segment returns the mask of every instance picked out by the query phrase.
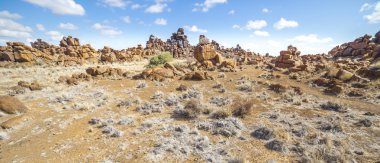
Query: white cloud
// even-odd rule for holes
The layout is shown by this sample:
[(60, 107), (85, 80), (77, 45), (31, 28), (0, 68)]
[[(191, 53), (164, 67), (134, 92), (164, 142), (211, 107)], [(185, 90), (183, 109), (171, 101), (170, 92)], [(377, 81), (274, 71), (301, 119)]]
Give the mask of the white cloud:
[(206, 0), (202, 3), (195, 3), (195, 8), (193, 8), (194, 13), (196, 11), (201, 11), (206, 12), (211, 8), (217, 5), (218, 4), (222, 4), (227, 3), (227, 0)]
[(146, 8), (145, 12), (150, 13), (159, 13), (163, 12), (168, 5), (165, 3), (161, 3), (164, 1), (160, 0), (156, 0), (155, 2), (156, 3), (152, 5), (147, 8)]
[(132, 6), (131, 4), (131, 9), (136, 10), (134, 9), (138, 9), (142, 7), (140, 4), (133, 4)]
[(63, 38), (63, 36), (60, 32), (56, 31), (49, 31), (45, 33), (45, 34), (49, 36), (52, 40), (59, 41)]
[(267, 22), (264, 20), (254, 20), (256, 21), (251, 20), (249, 22), (248, 20), (246, 27), (244, 27), (248, 30), (256, 29), (259, 30), (257, 29), (262, 29), (262, 28), (267, 26)]
[(130, 1), (120, 0), (101, 0), (103, 4), (104, 4), (111, 7), (124, 8), (130, 3), (131, 3)]
[(130, 17), (129, 16), (126, 16), (122, 17), (122, 20), (126, 23), (128, 24), (131, 23)]
[(99, 31), (100, 31), (101, 34), (107, 36), (112, 36), (121, 35), (122, 33), (122, 31), (117, 29), (117, 28), (101, 24), (102, 23), (96, 23), (91, 27), (93, 28)]
[(29, 26), (25, 26), (14, 21), (9, 19), (4, 19), (0, 18), (0, 29), (5, 29), (18, 31), (25, 32), (30, 32), (28, 33), (32, 32), (32, 30)]
[(79, 15), (81, 16), (85, 14), (85, 10), (81, 5), (77, 3), (73, 0), (53, 0), (55, 1), (49, 0), (23, 0), (25, 1), (41, 7), (49, 9), (52, 13), (60, 15)]
[(373, 9), (373, 5), (372, 5), (368, 3), (365, 3), (361, 6), (360, 11), (361, 12), (362, 12), (370, 10), (372, 7)]
[(297, 36), (291, 40), (301, 43), (306, 43), (310, 44), (321, 43), (329, 43), (333, 41), (333, 39), (331, 37), (319, 38), (318, 35), (314, 34), (311, 34), (307, 35), (301, 35)]
[(6, 19), (0, 18), (0, 36), (4, 37), (8, 37), (21, 38), (31, 37), (31, 33), (34, 31), (28, 26), (25, 26), (19, 23), (9, 19)]
[(22, 17), (22, 16), (16, 13), (10, 13), (9, 11), (5, 10), (1, 11), (0, 12), (0, 17), (12, 19), (21, 19)]
[(284, 19), (286, 18), (281, 18), (279, 21), (274, 24), (274, 28), (277, 28), (275, 29), (280, 30), (286, 28), (291, 28), (298, 27), (299, 25), (297, 21), (289, 20)]
[(227, 13), (231, 15), (235, 14), (235, 10), (231, 10)]
[(157, 25), (159, 25), (163, 26), (167, 25), (167, 20), (162, 18), (158, 18), (153, 22)]
[(198, 27), (194, 25), (192, 26), (184, 26), (184, 28), (185, 28), (191, 32), (202, 33), (207, 33), (208, 31), (204, 29), (198, 28)]
[(59, 28), (69, 30), (74, 30), (78, 29), (78, 27), (71, 23), (60, 23), (59, 26)]
[(0, 36), (3, 37), (9, 37), (22, 38), (31, 37), (31, 34), (27, 32), (18, 31), (14, 31), (5, 29), (0, 29)]
[(269, 9), (265, 8), (264, 9), (263, 7), (262, 12), (267, 13), (271, 12), (270, 11)]
[(255, 32), (254, 30), (254, 35), (258, 36), (267, 37), (271, 35), (266, 31), (263, 31), (257, 30)]
[(235, 24), (231, 27), (234, 29), (240, 29), (241, 28), (240, 25)]
[(365, 15), (364, 18), (365, 19), (370, 23), (372, 24), (376, 23), (380, 23), (380, 1), (378, 2), (377, 2), (372, 13), (368, 15)]
[(40, 24), (36, 24), (36, 28), (40, 31), (45, 31), (45, 29), (44, 25)]

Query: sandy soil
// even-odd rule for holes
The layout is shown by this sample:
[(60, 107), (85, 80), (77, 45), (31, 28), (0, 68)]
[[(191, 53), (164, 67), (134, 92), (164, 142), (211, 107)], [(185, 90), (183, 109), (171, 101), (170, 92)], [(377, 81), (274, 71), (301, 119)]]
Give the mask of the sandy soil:
[[(162, 82), (135, 80), (124, 78), (101, 78), (90, 81), (84, 81), (72, 86), (62, 83), (57, 83), (59, 76), (85, 72), (86, 68), (94, 65), (81, 65), (83, 66), (65, 67), (58, 66), (52, 67), (36, 66), (25, 68), (0, 68), (0, 95), (8, 95), (12, 86), (16, 86), (18, 81), (37, 81), (44, 87), (40, 91), (28, 91), (14, 95), (30, 109), (27, 113), (16, 115), (0, 115), (0, 124), (8, 124), (9, 128), (0, 130), (4, 140), (0, 140), (0, 162), (226, 162), (230, 161), (263, 162), (292, 162), (296, 161), (327, 162), (375, 162), (380, 160), (380, 104), (359, 99), (325, 95), (318, 87), (311, 87), (308, 83), (295, 81), (280, 73), (257, 69), (252, 66), (246, 66), (236, 72), (210, 72), (216, 80), (188, 81), (173, 79)], [(238, 98), (253, 101), (252, 113), (242, 119), (231, 115), (225, 119), (213, 119), (211, 115), (217, 111), (231, 112)], [(175, 118), (174, 112), (184, 106), (191, 98), (198, 99), (202, 104), (202, 108), (211, 112), (210, 114), (200, 114), (197, 118), (191, 119)], [(147, 62), (141, 62), (107, 65), (135, 73), (141, 72)], [(298, 94), (292, 89), (279, 93), (269, 90), (268, 85), (278, 83), (301, 88), (302, 95)], [(347, 112), (337, 112), (320, 108), (329, 101), (347, 107)], [(265, 128), (274, 132), (269, 140), (259, 139), (252, 134), (260, 128)], [(267, 146), (274, 140), (281, 142), (280, 150)], [(370, 127), (356, 125), (363, 119), (372, 122)], [(176, 91), (181, 84), (188, 86), (188, 91)], [(374, 116), (363, 115), (367, 112), (373, 112)], [(270, 74), (266, 79), (262, 74)], [(270, 76), (279, 74), (280, 78)], [(144, 107), (145, 103), (151, 107)], [(218, 88), (213, 86), (220, 84)]]

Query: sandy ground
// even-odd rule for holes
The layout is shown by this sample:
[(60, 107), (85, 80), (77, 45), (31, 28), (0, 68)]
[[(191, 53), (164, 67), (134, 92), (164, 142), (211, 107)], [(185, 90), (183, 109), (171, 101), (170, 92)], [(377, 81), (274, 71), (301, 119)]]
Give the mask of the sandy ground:
[[(0, 162), (222, 162), (235, 161), (258, 162), (292, 162), (296, 161), (327, 162), (375, 162), (380, 160), (380, 104), (375, 102), (371, 103), (363, 100), (325, 95), (321, 90), (306, 83), (290, 80), (284, 75), (275, 72), (280, 78), (271, 78), (270, 72), (247, 66), (236, 72), (211, 72), (216, 80), (194, 81), (186, 81), (173, 79), (162, 82), (135, 80), (124, 78), (104, 78), (81, 82), (77, 85), (70, 86), (63, 83), (57, 83), (59, 76), (83, 72), (92, 64), (72, 67), (48, 67), (38, 66), (27, 68), (0, 68), (0, 95), (8, 95), (11, 86), (16, 86), (18, 81), (38, 81), (44, 88), (39, 91), (28, 91), (15, 95), (30, 109), (27, 113), (16, 115), (0, 115), (0, 124), (8, 123), (11, 128), (0, 130), (4, 140), (0, 140)], [(231, 112), (238, 98), (254, 102), (251, 114), (243, 118), (231, 116), (225, 119), (211, 119), (214, 112), (220, 111)], [(195, 119), (176, 118), (174, 112), (184, 107), (191, 98), (201, 101), (203, 110), (209, 110), (209, 114), (201, 114)], [(142, 62), (106, 65), (137, 73), (142, 71), (147, 62)], [(283, 93), (276, 93), (267, 88), (272, 83), (280, 83), (301, 88), (303, 95), (297, 94), (291, 88)], [(329, 101), (344, 106), (348, 111), (342, 112), (321, 109), (321, 105)], [(261, 128), (266, 128), (273, 132), (269, 139), (257, 139), (252, 133)], [(371, 121), (371, 127), (356, 125), (363, 120)], [(267, 147), (275, 140), (281, 142), (279, 148)], [(186, 85), (189, 89), (183, 92), (175, 90), (181, 84)], [(374, 116), (363, 115), (367, 112), (373, 112)]]

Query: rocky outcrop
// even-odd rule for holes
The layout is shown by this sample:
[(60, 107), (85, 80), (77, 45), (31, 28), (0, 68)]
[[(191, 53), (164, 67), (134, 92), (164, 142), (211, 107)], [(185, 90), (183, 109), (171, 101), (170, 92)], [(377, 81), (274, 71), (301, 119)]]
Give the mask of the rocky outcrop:
[(113, 68), (106, 66), (99, 66), (95, 67), (90, 67), (86, 69), (86, 73), (92, 76), (121, 76), (123, 75), (123, 71), (121, 69), (117, 68)]
[(236, 65), (236, 61), (229, 59), (225, 59), (215, 48), (213, 44), (209, 42), (207, 38), (203, 35), (201, 35), (199, 40), (200, 40), (199, 44), (195, 47), (194, 54), (194, 58), (200, 63), (207, 69), (217, 66), (220, 68), (224, 67), (234, 69)]
[(366, 60), (377, 57), (377, 52), (379, 51), (375, 51), (376, 45), (377, 40), (378, 42), (378, 38), (374, 37), (374, 42), (371, 43), (371, 36), (369, 35), (365, 35), (363, 36), (358, 38), (351, 42), (345, 43), (341, 45), (335, 47), (331, 50), (330, 50), (328, 54), (334, 57), (334, 59), (343, 58), (354, 58)]
[(276, 67), (281, 68), (287, 68), (292, 71), (300, 71), (305, 70), (307, 66), (303, 64), (302, 60), (300, 56), (301, 52), (297, 50), (297, 48), (290, 45), (287, 50), (283, 51), (280, 52), (280, 56), (276, 58), (273, 62), (274, 62)]
[(69, 37), (63, 37), (61, 41), (60, 42), (60, 46), (63, 47), (71, 47), (80, 46), (80, 43), (78, 38), (74, 38), (71, 36), (67, 36)]
[(151, 35), (150, 35), (149, 39), (146, 43), (146, 49), (156, 50), (159, 51), (163, 51), (165, 50), (166, 42), (162, 41), (161, 39), (156, 37), (157, 36)]
[(191, 45), (190, 45), (186, 35), (185, 36), (184, 30), (183, 28), (179, 28), (176, 33), (173, 33), (170, 39), (167, 40), (167, 45), (165, 49), (165, 50), (170, 52), (172, 53), (174, 58), (189, 57), (191, 56)]
[(0, 49), (0, 53), (1, 53), (0, 57), (0, 61), (4, 61), (21, 62), (31, 62), (35, 60), (37, 58), (35, 57), (40, 57), (44, 55), (42, 52), (37, 49), (31, 47), (24, 44), (25, 43), (17, 42), (7, 42), (7, 46), (1, 46)]

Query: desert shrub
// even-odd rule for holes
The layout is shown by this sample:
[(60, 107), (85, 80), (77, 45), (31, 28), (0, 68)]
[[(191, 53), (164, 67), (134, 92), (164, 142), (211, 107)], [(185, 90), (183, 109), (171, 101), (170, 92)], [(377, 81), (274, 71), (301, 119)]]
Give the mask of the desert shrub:
[(148, 115), (152, 113), (158, 113), (162, 112), (164, 108), (163, 104), (159, 103), (154, 103), (146, 102), (142, 104), (137, 106), (136, 109), (138, 112), (142, 112), (143, 114)]
[(256, 138), (258, 139), (269, 140), (275, 137), (273, 130), (269, 129), (265, 127), (262, 127), (257, 129), (251, 133), (251, 136)]
[(200, 114), (202, 110), (202, 106), (199, 100), (196, 100), (194, 99), (187, 102), (183, 109), (178, 109), (174, 110), (173, 115), (176, 118), (181, 118), (188, 119), (197, 118)]
[(159, 65), (164, 64), (172, 60), (173, 58), (170, 52), (163, 52), (160, 54), (155, 56), (150, 59), (149, 64), (147, 67), (154, 67)]
[(210, 103), (215, 105), (219, 107), (224, 106), (230, 104), (232, 100), (228, 97), (211, 97), (210, 102)]
[(343, 106), (336, 103), (330, 102), (330, 101), (326, 103), (320, 105), (321, 108), (325, 110), (329, 110), (337, 112), (343, 113), (347, 112), (347, 108)]
[(265, 147), (271, 150), (273, 150), (279, 152), (283, 152), (285, 150), (284, 143), (280, 141), (275, 139), (276, 140), (273, 140), (271, 141), (266, 144), (265, 143)]
[(252, 108), (254, 104), (252, 100), (238, 98), (236, 99), (235, 99), (231, 107), (232, 107), (232, 112), (233, 116), (238, 117), (239, 117), (243, 118), (251, 113)]
[(230, 116), (230, 112), (226, 110), (218, 110), (220, 111), (216, 111), (212, 113), (211, 118), (216, 119), (224, 119)]

